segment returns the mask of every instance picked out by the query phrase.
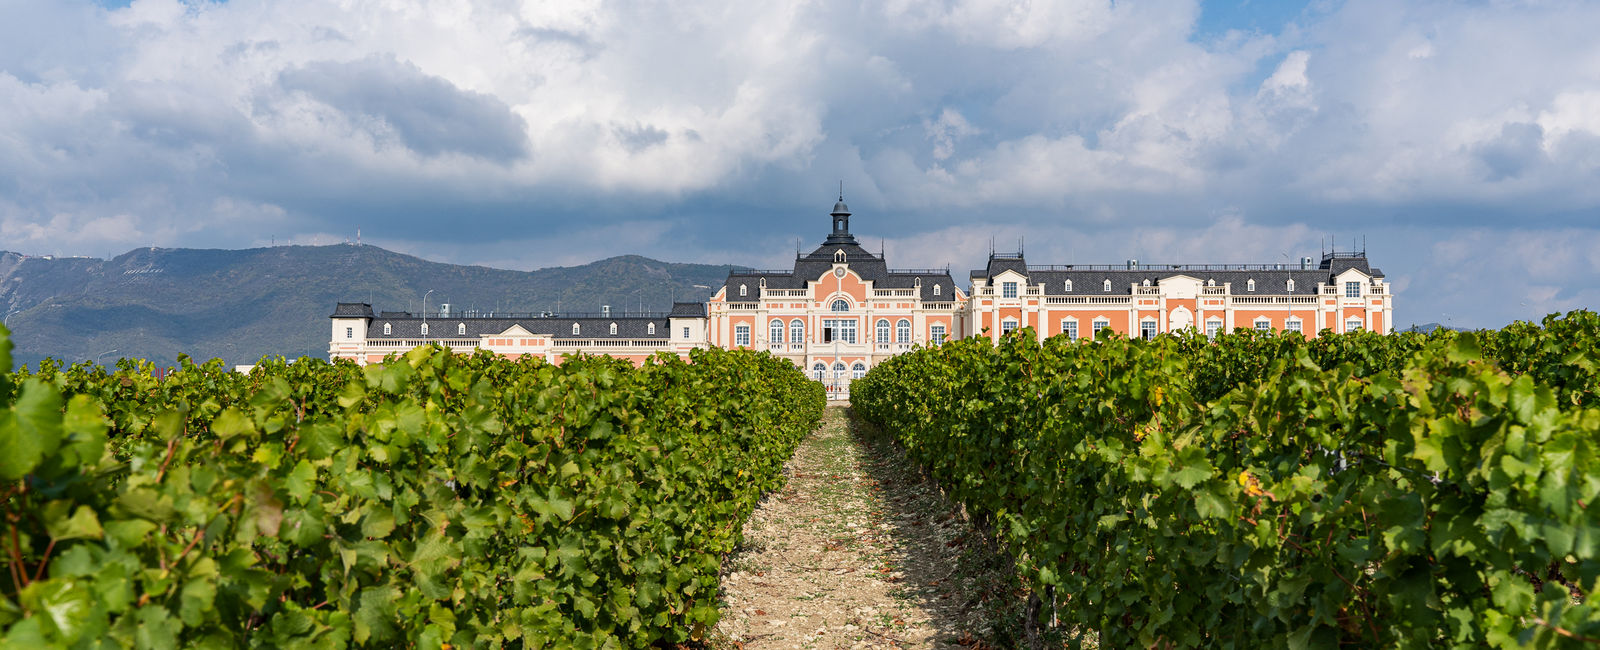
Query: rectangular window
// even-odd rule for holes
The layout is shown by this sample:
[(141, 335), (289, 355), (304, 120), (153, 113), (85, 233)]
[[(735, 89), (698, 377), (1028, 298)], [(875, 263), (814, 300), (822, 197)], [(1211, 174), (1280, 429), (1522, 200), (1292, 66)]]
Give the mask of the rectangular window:
[(1092, 325), (1093, 330), (1092, 334), (1096, 336), (1103, 330), (1109, 328), (1109, 320), (1093, 320)]
[(1150, 340), (1156, 336), (1157, 330), (1157, 322), (1152, 320), (1148, 320), (1140, 322), (1141, 339)]
[(1267, 331), (1271, 329), (1271, 325), (1270, 321), (1266, 320), (1258, 320), (1253, 323), (1255, 329), (1259, 331)]
[(1357, 332), (1362, 330), (1362, 321), (1359, 319), (1349, 319), (1345, 321), (1345, 332)]
[(690, 327), (682, 327), (682, 338), (686, 339), (690, 339)]
[(1345, 297), (1359, 298), (1361, 294), (1361, 284), (1359, 281), (1345, 282)]
[(1302, 321), (1298, 320), (1290, 320), (1286, 322), (1286, 330), (1294, 332), (1302, 332)]
[(1207, 339), (1215, 339), (1222, 327), (1222, 322), (1218, 320), (1214, 320), (1212, 321), (1207, 321), (1205, 328)]
[(346, 327), (346, 339), (353, 339), (353, 328)]
[(931, 326), (930, 331), (930, 342), (934, 345), (941, 345), (944, 341), (946, 334), (945, 326), (941, 324)]
[(1007, 335), (1016, 329), (1018, 324), (1016, 321), (1004, 321), (1001, 325), (1001, 331), (1002, 335)]
[(854, 344), (857, 340), (857, 319), (824, 319), (823, 324), (825, 342), (832, 342), (836, 340), (843, 343)]
[(1062, 326), (1063, 334), (1069, 339), (1078, 339), (1078, 329), (1076, 321), (1063, 321)]
[(743, 325), (735, 327), (735, 346), (750, 346), (750, 327)]
[(1006, 282), (1002, 284), (1002, 298), (1015, 298), (1018, 296), (1017, 283), (1015, 282)]

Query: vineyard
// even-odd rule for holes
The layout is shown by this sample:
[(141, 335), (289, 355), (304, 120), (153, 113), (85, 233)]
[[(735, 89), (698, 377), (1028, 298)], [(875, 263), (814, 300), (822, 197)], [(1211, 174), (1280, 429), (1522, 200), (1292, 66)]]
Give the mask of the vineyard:
[[(158, 380), (147, 366), (125, 361), (112, 371), (85, 364), (0, 375), (0, 513), (5, 525), (0, 551), (0, 646), (11, 647), (531, 647), (636, 647), (691, 640), (716, 623), (720, 559), (740, 542), (741, 525), (763, 495), (781, 483), (781, 465), (822, 416), (824, 392), (786, 361), (749, 352), (697, 351), (688, 363), (664, 357), (640, 368), (605, 358), (575, 358), (557, 365), (419, 348), (387, 363), (363, 368), (314, 360), (264, 362), (247, 376), (189, 362)], [(0, 365), (10, 369), (9, 341), (0, 329)]]
[(1095, 343), (1053, 338), (1040, 343), (1025, 329), (995, 344), (973, 338), (898, 356), (876, 367), (852, 387), (855, 412), (895, 436), (914, 458), (1006, 546), (1034, 595), (1033, 634), (1106, 647), (1587, 647), (1600, 642), (1600, 609), (1592, 600), (1600, 578), (1600, 358), (1600, 315), (1576, 312), (1494, 332), (1299, 337), (1242, 331), (1215, 339), (1163, 335), (1146, 342), (1105, 335)]

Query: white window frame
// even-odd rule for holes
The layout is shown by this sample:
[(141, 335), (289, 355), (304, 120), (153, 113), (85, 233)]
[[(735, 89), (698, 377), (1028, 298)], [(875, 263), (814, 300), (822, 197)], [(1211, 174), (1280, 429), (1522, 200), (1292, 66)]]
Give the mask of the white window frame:
[(910, 344), (912, 336), (911, 321), (903, 318), (898, 320), (895, 326), (895, 342), (902, 344)]
[(1302, 319), (1296, 318), (1292, 318), (1285, 321), (1285, 330), (1299, 333), (1303, 333), (1303, 323)]
[(1153, 340), (1159, 333), (1159, 325), (1157, 320), (1153, 318), (1147, 317), (1139, 320), (1140, 330), (1140, 338), (1144, 340)]
[(747, 296), (748, 292), (747, 285), (741, 284), (739, 287), (739, 296), (743, 297)]
[(353, 339), (353, 327), (346, 327), (346, 339)]
[(834, 379), (844, 379), (844, 373), (848, 370), (842, 361), (835, 361), (832, 367), (833, 375)]
[(1293, 278), (1286, 280), (1286, 291), (1291, 293), (1295, 290), (1294, 288), (1295, 284)]
[(1104, 291), (1109, 293), (1112, 289), (1112, 283), (1110, 279), (1106, 279), (1103, 284)]
[(1347, 333), (1351, 332), (1362, 331), (1364, 328), (1364, 319), (1357, 317), (1349, 317), (1344, 319), (1344, 328)]
[(384, 323), (383, 330), (384, 335), (392, 335), (392, 328), (390, 323)]
[(1253, 328), (1258, 331), (1271, 331), (1272, 327), (1270, 319), (1266, 318), (1257, 318), (1252, 321)]
[(617, 323), (613, 322), (609, 324), (609, 334), (615, 336), (618, 332), (618, 327)]
[(1205, 322), (1205, 331), (1208, 339), (1215, 339), (1218, 334), (1222, 333), (1224, 322), (1220, 319), (1207, 319)]
[(857, 333), (858, 323), (857, 319), (851, 318), (847, 319), (823, 319), (823, 325), (824, 329), (833, 329), (837, 341), (848, 344), (855, 344), (857, 341)]
[(784, 342), (784, 338), (785, 326), (784, 321), (780, 318), (774, 318), (769, 323), (769, 335), (770, 343), (775, 343), (780, 344)]
[(877, 343), (887, 343), (891, 342), (891, 326), (889, 320), (881, 317), (875, 324), (874, 334)]
[(1098, 319), (1098, 318), (1091, 321), (1092, 330), (1090, 333), (1090, 337), (1096, 337), (1103, 330), (1111, 328), (1109, 319)]
[(1011, 319), (1009, 318), (1001, 322), (1001, 335), (1005, 336), (1018, 329), (1019, 323), (1016, 319)]
[(825, 363), (818, 361), (813, 366), (814, 379), (819, 382), (824, 380), (827, 370), (827, 366)]
[(690, 327), (684, 326), (682, 329), (682, 338), (686, 340), (690, 338)]
[(652, 322), (647, 324), (647, 334), (654, 335), (656, 331), (655, 323)]
[(458, 336), (462, 336), (466, 335), (466, 328), (464, 323), (458, 323), (458, 327), (457, 330)]
[(830, 311), (833, 312), (842, 313), (851, 311), (849, 301), (842, 298), (833, 300), (830, 306)]
[(571, 330), (572, 335), (576, 336), (581, 334), (581, 327), (579, 323), (573, 323)]
[(865, 364), (859, 361), (852, 364), (851, 371), (851, 375), (852, 379), (860, 379), (866, 374), (867, 370)]
[(1345, 284), (1344, 297), (1349, 298), (1359, 298), (1361, 295), (1361, 282), (1357, 281), (1348, 281), (1343, 284)]
[(740, 324), (735, 326), (734, 331), (734, 345), (741, 347), (749, 347), (751, 332), (748, 324)]
[(941, 285), (935, 283), (932, 288), (932, 296), (941, 296)]
[(1078, 339), (1078, 324), (1075, 318), (1067, 318), (1061, 320), (1061, 331), (1069, 339)]
[(1247, 292), (1254, 292), (1256, 289), (1255, 280), (1254, 282), (1253, 278), (1247, 280)]
[(421, 323), (420, 328), (420, 334), (424, 336), (429, 335), (429, 325), (426, 323)]
[(796, 345), (805, 343), (805, 324), (803, 320), (799, 319), (793, 319), (790, 323), (790, 343)]
[(1068, 279), (1064, 281), (1064, 292), (1072, 292), (1072, 280)]
[(1002, 282), (1002, 298), (1018, 298), (1018, 283), (1014, 282)]
[(941, 323), (930, 325), (930, 333), (929, 340), (932, 345), (942, 345), (946, 336), (946, 330), (945, 325)]

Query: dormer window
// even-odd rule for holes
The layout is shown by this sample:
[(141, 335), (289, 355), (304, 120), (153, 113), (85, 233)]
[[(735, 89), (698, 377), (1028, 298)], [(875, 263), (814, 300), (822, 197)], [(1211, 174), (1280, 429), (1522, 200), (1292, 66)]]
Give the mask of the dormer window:
[(1103, 284), (1103, 290), (1106, 292), (1110, 292), (1112, 289), (1112, 283), (1110, 279), (1106, 279)]
[(1294, 280), (1290, 279), (1286, 281), (1286, 291), (1293, 293), (1294, 289)]
[(1072, 292), (1072, 281), (1069, 279), (1064, 281), (1064, 292)]
[(420, 327), (420, 333), (423, 335), (429, 335), (429, 327), (427, 323), (422, 323)]
[(1255, 291), (1255, 283), (1253, 279), (1247, 279), (1247, 291), (1251, 292)]
[(932, 295), (937, 296), (941, 296), (941, 287), (938, 283), (932, 286)]
[(837, 263), (846, 263), (846, 253), (842, 250), (837, 250), (834, 255), (834, 261)]
[(1148, 279), (1144, 279), (1142, 283), (1143, 288), (1144, 287), (1150, 287), (1152, 282)]
[(739, 296), (744, 297), (748, 295), (747, 285), (741, 284), (739, 288)]
[(392, 328), (390, 323), (385, 323), (383, 326), (383, 331), (384, 335), (392, 335)]
[(1215, 287), (1215, 280), (1214, 278), (1212, 279), (1208, 279), (1206, 285), (1208, 287)]
[(573, 323), (571, 330), (572, 335), (579, 335), (581, 331), (579, 323)]
[(609, 324), (609, 334), (615, 336), (618, 332), (618, 325), (614, 322)]
[(647, 325), (647, 334), (652, 335), (656, 334), (656, 329), (655, 324), (652, 322)]

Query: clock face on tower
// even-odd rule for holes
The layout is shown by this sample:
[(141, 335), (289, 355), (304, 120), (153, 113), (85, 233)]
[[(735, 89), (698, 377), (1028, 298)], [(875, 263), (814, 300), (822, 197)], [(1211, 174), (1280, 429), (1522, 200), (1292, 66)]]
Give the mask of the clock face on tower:
[(843, 278), (846, 273), (846, 269), (842, 267), (834, 269), (834, 275), (839, 278)]

